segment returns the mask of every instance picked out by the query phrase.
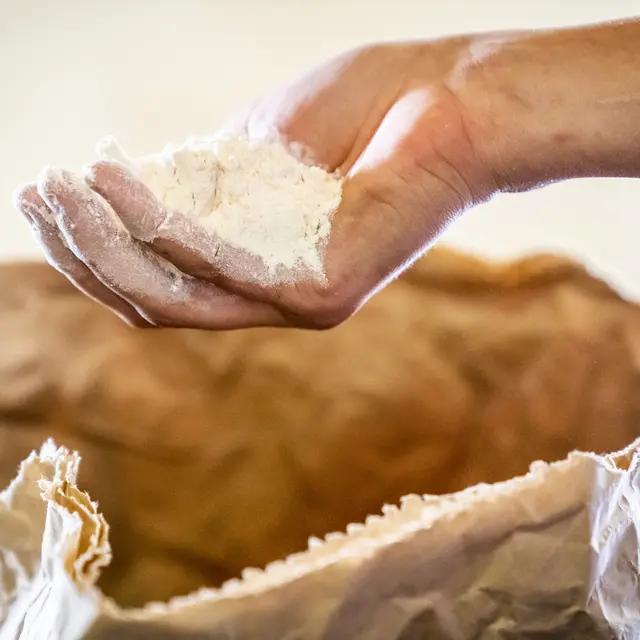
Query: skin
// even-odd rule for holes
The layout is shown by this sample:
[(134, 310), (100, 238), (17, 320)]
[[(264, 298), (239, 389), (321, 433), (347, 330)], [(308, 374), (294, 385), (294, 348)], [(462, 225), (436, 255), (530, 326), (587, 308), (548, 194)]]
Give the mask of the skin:
[[(526, 191), (555, 181), (592, 176), (640, 177), (640, 19), (620, 23), (550, 31), (488, 34), (422, 42), (368, 46), (342, 55), (259, 101), (225, 128), (257, 137), (274, 132), (286, 144), (302, 145), (314, 162), (346, 176), (342, 204), (333, 217), (332, 232), (325, 254), (326, 283), (306, 279), (295, 284), (265, 287), (227, 276), (221, 266), (234, 250), (220, 243), (213, 249), (190, 231), (188, 221), (175, 216), (165, 225), (168, 212), (141, 183), (116, 164), (101, 162), (90, 165), (83, 183), (66, 172), (46, 171), (16, 194), (16, 204), (36, 233), (49, 262), (83, 291), (131, 324), (142, 327), (186, 327), (217, 330), (262, 326), (284, 326), (319, 329), (334, 327), (353, 315), (367, 300), (424, 253), (451, 221), (468, 209), (504, 191)], [(175, 267), (189, 277), (176, 280)]]

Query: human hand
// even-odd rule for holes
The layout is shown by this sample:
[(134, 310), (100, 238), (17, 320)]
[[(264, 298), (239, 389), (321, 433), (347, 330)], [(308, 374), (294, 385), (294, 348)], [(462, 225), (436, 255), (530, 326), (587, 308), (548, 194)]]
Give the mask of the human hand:
[[(128, 321), (141, 326), (174, 326), (218, 329), (264, 325), (330, 327), (349, 317), (370, 295), (426, 248), (448, 222), (465, 208), (487, 197), (489, 190), (486, 172), (479, 166), (465, 128), (463, 108), (445, 82), (460, 55), (462, 44), (450, 42), (432, 45), (384, 45), (365, 48), (340, 57), (260, 102), (227, 128), (256, 137), (275, 130), (285, 144), (298, 144), (313, 155), (313, 161), (346, 176), (342, 204), (332, 220), (332, 232), (325, 256), (326, 284), (311, 281), (269, 288), (225, 277), (209, 255), (188, 250), (158, 229), (167, 212), (142, 184), (134, 182), (120, 165), (100, 161), (92, 166), (87, 186), (64, 172), (46, 172), (37, 184), (28, 185), (17, 196), (18, 206), (33, 226), (52, 263), (86, 293), (110, 307)], [(179, 281), (165, 259), (192, 277)], [(107, 211), (108, 202), (129, 232)]]
[(567, 67), (551, 78), (549, 65), (521, 61), (535, 49), (544, 52), (575, 45), (575, 35), (532, 37), (506, 35), (482, 38), (460, 37), (430, 43), (370, 46), (339, 57), (261, 101), (230, 125), (230, 129), (257, 137), (275, 131), (283, 143), (306, 149), (313, 161), (346, 176), (341, 205), (334, 215), (330, 239), (324, 257), (326, 283), (311, 280), (267, 287), (227, 275), (219, 266), (224, 256), (190, 241), (186, 220), (180, 230), (164, 224), (168, 213), (144, 185), (134, 180), (118, 164), (95, 162), (84, 185), (67, 174), (49, 172), (17, 194), (18, 204), (38, 233), (51, 262), (89, 295), (101, 301), (130, 322), (138, 325), (224, 329), (266, 325), (318, 328), (333, 327), (352, 315), (367, 299), (424, 252), (451, 220), (468, 208), (486, 200), (500, 190), (519, 190), (549, 180), (583, 174), (616, 174), (622, 165), (618, 148), (608, 149), (612, 162), (587, 149), (573, 130), (585, 130), (574, 109), (557, 109), (557, 97), (551, 90), (549, 111), (530, 117), (535, 110), (522, 98), (539, 86), (540, 74), (555, 91), (555, 83), (566, 80)]

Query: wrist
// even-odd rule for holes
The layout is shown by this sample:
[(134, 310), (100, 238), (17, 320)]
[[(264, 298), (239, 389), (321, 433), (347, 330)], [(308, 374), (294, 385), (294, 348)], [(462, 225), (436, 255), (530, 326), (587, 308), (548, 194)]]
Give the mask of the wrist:
[(467, 115), (467, 126), (481, 161), (491, 169), (498, 191), (525, 190), (544, 183), (580, 177), (640, 177), (640, 20), (623, 23), (555, 31), (489, 35), (469, 39), (461, 69), (454, 81)]

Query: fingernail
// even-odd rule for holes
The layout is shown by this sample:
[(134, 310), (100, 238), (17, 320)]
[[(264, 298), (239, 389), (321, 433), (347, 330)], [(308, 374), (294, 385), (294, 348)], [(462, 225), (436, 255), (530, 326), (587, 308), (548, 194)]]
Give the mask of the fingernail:
[(121, 172), (125, 171), (125, 168), (117, 163), (103, 160), (98, 160), (82, 167), (82, 172), (84, 180), (89, 186), (94, 187), (105, 181), (105, 172), (108, 177), (109, 170), (117, 169)]
[(29, 219), (29, 221), (36, 224), (42, 221), (50, 225), (55, 225), (51, 212), (44, 203), (40, 204), (33, 199), (39, 199), (36, 189), (35, 183), (27, 183), (14, 190), (13, 195), (13, 202), (15, 207), (25, 216)]
[(83, 166), (82, 170), (84, 179), (89, 186), (97, 186), (105, 183), (106, 180), (115, 178), (120, 180), (125, 179), (132, 180), (134, 175), (131, 168), (116, 161), (106, 160), (99, 160)]
[(32, 185), (32, 183), (25, 183), (19, 187), (15, 188), (12, 194), (12, 202), (15, 208), (22, 210), (26, 204), (30, 204), (25, 199), (25, 193)]
[(81, 189), (84, 185), (83, 181), (78, 178), (72, 173), (66, 170), (51, 166), (44, 166), (38, 177), (38, 187), (42, 186), (61, 185), (70, 188)]
[(51, 166), (45, 166), (41, 171), (38, 177), (37, 188), (40, 195), (51, 210), (54, 216), (63, 213), (58, 196), (58, 190), (63, 189), (69, 192), (81, 192), (86, 186), (84, 182), (69, 171)]
[(54, 215), (59, 212), (60, 206), (59, 202), (52, 187), (61, 182), (58, 171), (53, 167), (45, 166), (40, 172), (37, 179), (37, 189), (39, 194), (43, 199)]

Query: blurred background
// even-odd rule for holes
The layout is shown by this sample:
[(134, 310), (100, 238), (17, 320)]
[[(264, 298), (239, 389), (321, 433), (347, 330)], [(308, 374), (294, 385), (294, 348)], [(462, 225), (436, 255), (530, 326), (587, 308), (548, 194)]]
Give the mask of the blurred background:
[[(640, 295), (640, 264), (636, 248), (640, 227), (640, 180), (592, 180), (567, 183), (516, 196), (503, 196), (467, 214), (448, 231), (440, 247), (377, 296), (346, 324), (324, 333), (269, 330), (220, 333), (133, 330), (75, 290), (49, 266), (21, 261), (41, 257), (26, 225), (12, 210), (11, 191), (50, 163), (76, 170), (93, 156), (96, 140), (113, 133), (131, 154), (144, 154), (194, 135), (210, 133), (246, 103), (331, 56), (369, 41), (435, 37), (469, 31), (560, 26), (619, 18), (639, 12), (638, 0), (321, 0), (110, 0), (104, 3), (87, 0), (0, 0), (0, 202), (0, 488), (14, 476), (18, 462), (49, 437), (82, 453), (80, 486), (97, 499), (111, 527), (114, 560), (99, 585), (122, 604), (134, 606), (212, 585), (305, 547), (308, 537), (345, 528), (408, 493), (448, 493), (476, 483), (502, 481), (525, 472), (533, 459), (557, 460), (575, 448), (608, 453), (640, 436), (640, 307), (618, 295), (589, 270), (635, 301)], [(576, 258), (588, 267), (546, 255), (497, 267), (460, 252), (508, 259), (548, 250)]]
[[(15, 186), (35, 176), (43, 164), (52, 163), (75, 169), (93, 156), (95, 142), (105, 134), (113, 134), (134, 154), (158, 151), (167, 141), (180, 141), (190, 135), (212, 132), (230, 114), (255, 97), (341, 51), (369, 41), (436, 37), (458, 32), (556, 26), (620, 18), (639, 12), (638, 0), (448, 0), (444, 3), (414, 0), (112, 0), (108, 2), (24, 0), (0, 3), (0, 74), (5, 98), (0, 105), (0, 201), (3, 208), (0, 238), (0, 259), (39, 255), (27, 228), (13, 213), (10, 198)], [(640, 295), (640, 260), (635, 259), (639, 223), (640, 181), (595, 180), (555, 186), (536, 193), (502, 197), (470, 213), (450, 230), (443, 242), (486, 254), (509, 257), (530, 250), (553, 247), (591, 262), (593, 268), (633, 296)]]

